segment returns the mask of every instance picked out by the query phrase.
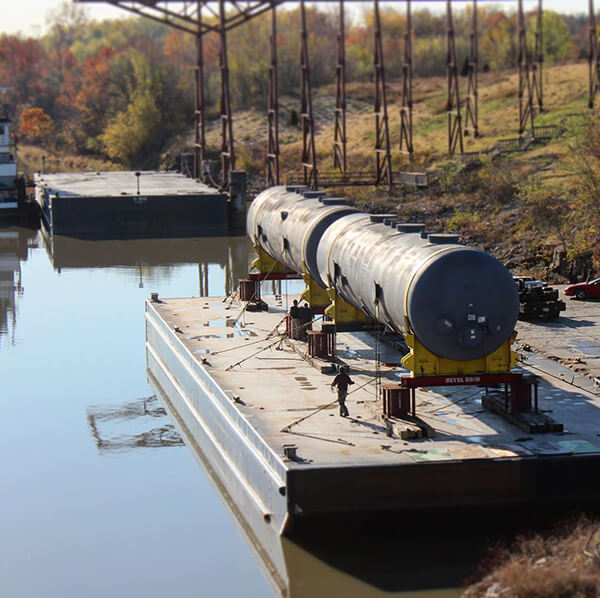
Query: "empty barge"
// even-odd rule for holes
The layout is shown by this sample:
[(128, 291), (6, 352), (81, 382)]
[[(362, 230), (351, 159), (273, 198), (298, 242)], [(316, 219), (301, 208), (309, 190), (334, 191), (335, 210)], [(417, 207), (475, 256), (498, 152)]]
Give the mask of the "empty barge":
[(40, 174), (35, 175), (35, 200), (39, 205), (43, 221), (49, 231), (53, 234), (84, 238), (120, 239), (201, 235), (210, 236), (227, 235), (230, 230), (230, 203), (225, 193), (175, 172), (144, 172), (103, 172)]

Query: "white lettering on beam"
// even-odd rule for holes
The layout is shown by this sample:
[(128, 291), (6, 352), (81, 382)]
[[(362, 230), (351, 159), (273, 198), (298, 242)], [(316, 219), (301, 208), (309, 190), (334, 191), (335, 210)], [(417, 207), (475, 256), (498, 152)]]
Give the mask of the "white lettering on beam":
[(466, 384), (477, 383), (481, 380), (480, 376), (469, 376), (465, 377), (445, 377), (445, 384)]

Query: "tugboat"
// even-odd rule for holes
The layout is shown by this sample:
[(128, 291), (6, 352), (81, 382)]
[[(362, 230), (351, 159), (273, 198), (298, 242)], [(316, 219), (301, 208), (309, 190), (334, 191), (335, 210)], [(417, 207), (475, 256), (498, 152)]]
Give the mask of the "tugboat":
[(0, 217), (15, 216), (19, 215), (23, 209), (24, 191), (23, 184), (17, 175), (17, 148), (11, 133), (11, 122), (3, 108), (0, 108)]
[[(27, 201), (26, 185), (24, 177), (18, 174), (17, 165), (17, 145), (14, 134), (11, 133), (11, 123), (6, 105), (0, 103), (0, 221), (13, 220), (17, 219), (20, 221), (24, 219), (29, 220), (31, 216), (37, 214), (34, 202)], [(0, 92), (6, 91), (8, 88), (0, 88)]]

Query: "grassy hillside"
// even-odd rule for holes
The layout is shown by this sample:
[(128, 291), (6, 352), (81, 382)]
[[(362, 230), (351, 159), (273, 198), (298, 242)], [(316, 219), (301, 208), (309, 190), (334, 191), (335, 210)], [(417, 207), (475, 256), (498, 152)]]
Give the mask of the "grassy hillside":
[[(404, 219), (424, 221), (429, 229), (459, 232), (464, 240), (494, 254), (513, 270), (563, 282), (587, 277), (599, 269), (597, 228), (587, 212), (578, 220), (580, 203), (575, 203), (574, 176), (567, 163), (586, 119), (572, 118), (573, 114), (590, 115), (587, 106), (587, 63), (546, 65), (543, 74), (545, 111), (536, 118), (536, 125), (561, 125), (566, 129), (561, 136), (523, 152), (488, 160), (478, 169), (466, 168), (447, 158), (446, 79), (442, 78), (416, 79), (414, 87), (414, 162), (409, 164), (398, 150), (400, 118), (399, 113), (401, 81), (389, 82), (388, 109), (394, 169), (417, 170), (436, 169), (443, 173), (438, 183), (423, 190), (397, 189), (390, 194), (387, 189), (359, 188), (336, 189), (366, 209), (398, 211)], [(518, 76), (516, 72), (482, 73), (479, 86), (480, 138), (465, 137), (465, 151), (480, 151), (491, 147), (499, 140), (518, 136)], [(348, 87), (348, 162), (350, 170), (374, 170), (374, 146), (373, 85), (351, 83)], [(237, 113), (234, 127), (239, 167), (261, 177), (265, 174), (263, 160), (267, 119), (260, 111)], [(317, 129), (316, 144), (320, 171), (331, 170), (332, 164), (334, 86), (314, 90), (314, 107)], [(286, 97), (281, 100), (281, 175), (300, 170), (301, 134), (298, 126), (290, 124), (292, 111), (299, 109), (299, 98)], [(207, 140), (210, 147), (219, 148), (220, 129), (215, 121), (209, 127)], [(465, 91), (467, 79), (461, 78), (461, 92)]]
[[(479, 81), (480, 138), (465, 137), (465, 151), (478, 151), (492, 146), (496, 140), (516, 136), (518, 127), (518, 80), (516, 72), (481, 73)], [(443, 76), (424, 79), (414, 79), (414, 140), (416, 165), (432, 165), (445, 159), (447, 149), (446, 80)], [(538, 117), (536, 124), (559, 124), (566, 114), (587, 110), (587, 63), (555, 65), (544, 69), (544, 99), (546, 112)], [(348, 85), (348, 146), (349, 168), (355, 170), (373, 168), (374, 123), (373, 110), (373, 84), (353, 83)], [(242, 164), (259, 170), (263, 167), (261, 158), (266, 130), (266, 116), (261, 112), (252, 110), (235, 114), (234, 132)], [(316, 144), (321, 170), (331, 169), (331, 148), (333, 140), (333, 115), (335, 104), (335, 89), (333, 85), (316, 89), (313, 100), (317, 131)], [(290, 125), (290, 115), (293, 110), (299, 111), (299, 97), (284, 97), (281, 101), (281, 144), (284, 157), (283, 171), (297, 170), (295, 159), (301, 152), (301, 133), (298, 125)], [(395, 150), (399, 142), (401, 81), (391, 81), (388, 85), (388, 113), (392, 145)], [(220, 139), (219, 122), (209, 123), (207, 139), (210, 147), (219, 147)], [(559, 141), (546, 151), (561, 153), (564, 144)], [(400, 168), (403, 159), (396, 150), (393, 157), (395, 167)], [(461, 77), (459, 82), (465, 92), (466, 79)]]

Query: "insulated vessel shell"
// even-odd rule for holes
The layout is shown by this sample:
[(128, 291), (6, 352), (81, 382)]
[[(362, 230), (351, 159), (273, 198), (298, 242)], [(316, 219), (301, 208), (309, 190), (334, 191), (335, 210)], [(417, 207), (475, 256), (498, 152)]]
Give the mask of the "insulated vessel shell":
[(260, 194), (248, 213), (248, 231), (253, 238), (270, 256), (301, 273), (303, 262), (312, 276), (323, 288), (334, 287), (342, 298), (398, 332), (413, 332), (419, 341), (436, 356), (453, 360), (468, 361), (485, 357), (500, 347), (511, 335), (518, 316), (518, 296), (511, 274), (495, 258), (480, 251), (459, 245), (453, 235), (433, 235), (423, 239), (420, 227), (407, 227), (390, 221), (341, 206), (327, 206), (317, 199), (307, 199), (282, 187), (275, 187)]
[(303, 263), (320, 285), (324, 287), (326, 283), (318, 277), (316, 262), (317, 247), (322, 236), (331, 223), (343, 216), (358, 212), (355, 208), (348, 207), (343, 200), (327, 199), (310, 197), (315, 192), (307, 192), (308, 198), (294, 191), (289, 191), (283, 186), (277, 186), (264, 191), (257, 196), (250, 206), (247, 216), (247, 228), (250, 238), (273, 258), (293, 271), (303, 273)]

